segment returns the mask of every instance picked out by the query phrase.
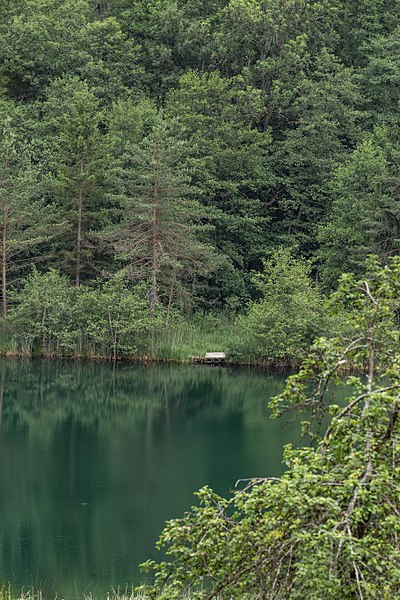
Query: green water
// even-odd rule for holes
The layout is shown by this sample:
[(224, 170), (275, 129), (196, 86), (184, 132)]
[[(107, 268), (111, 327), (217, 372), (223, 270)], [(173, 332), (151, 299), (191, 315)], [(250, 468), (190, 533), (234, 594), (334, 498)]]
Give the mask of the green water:
[(10, 581), (15, 588), (40, 587), (50, 596), (56, 591), (62, 595), (77, 596), (82, 592), (103, 593), (108, 589), (144, 580), (136, 565), (150, 557), (158, 557), (153, 545), (166, 519), (179, 516), (195, 502), (192, 492), (207, 483), (225, 495), (241, 477), (276, 475), (281, 472), (282, 447), (297, 435), (283, 423), (268, 419), (267, 399), (282, 389), (285, 377), (244, 370), (227, 370), (216, 368), (160, 365), (144, 366), (73, 363), (23, 362), (3, 359), (0, 365), (0, 583)]

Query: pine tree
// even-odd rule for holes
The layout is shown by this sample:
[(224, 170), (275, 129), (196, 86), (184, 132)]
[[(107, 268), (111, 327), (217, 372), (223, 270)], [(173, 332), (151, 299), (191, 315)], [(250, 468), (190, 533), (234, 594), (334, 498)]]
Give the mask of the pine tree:
[(187, 173), (176, 168), (183, 146), (174, 140), (166, 123), (160, 118), (151, 133), (138, 142), (126, 142), (124, 152), (116, 161), (114, 173), (114, 184), (119, 192), (117, 197), (121, 206), (120, 221), (103, 233), (103, 238), (112, 243), (117, 255), (134, 280), (147, 280), (149, 284), (149, 304), (153, 311), (163, 298), (170, 309), (174, 296), (178, 293), (184, 293), (197, 274), (205, 271), (210, 252), (198, 239), (198, 232), (205, 228), (200, 223), (203, 214), (198, 203), (193, 197), (193, 193)]
[(51, 157), (50, 162), (53, 178), (52, 187), (66, 225), (58, 253), (64, 257), (59, 260), (61, 269), (75, 281), (76, 286), (80, 285), (82, 278), (93, 272), (93, 257), (94, 249), (88, 242), (88, 233), (90, 229), (95, 228), (103, 218), (104, 204), (104, 195), (100, 184), (103, 175), (102, 170), (104, 155), (104, 138), (100, 130), (102, 116), (99, 107), (99, 102), (87, 83), (75, 78), (63, 80), (57, 80), (53, 85), (45, 106), (45, 118), (44, 127)]

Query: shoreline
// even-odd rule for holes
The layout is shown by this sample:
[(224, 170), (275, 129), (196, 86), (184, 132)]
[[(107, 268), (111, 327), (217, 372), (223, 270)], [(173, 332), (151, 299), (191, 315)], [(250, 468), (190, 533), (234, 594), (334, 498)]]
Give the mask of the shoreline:
[[(143, 365), (150, 364), (171, 364), (197, 366), (208, 366), (203, 364), (196, 363), (192, 357), (186, 359), (166, 358), (145, 355), (141, 356), (123, 357), (112, 358), (112, 356), (96, 355), (63, 355), (52, 353), (32, 353), (17, 351), (0, 351), (0, 357), (15, 359), (24, 359), (31, 360), (38, 359), (50, 361), (85, 361), (94, 363), (98, 362), (114, 364), (139, 364)], [(261, 361), (240, 361), (226, 360), (223, 364), (217, 365), (207, 365), (211, 368), (242, 368), (247, 367), (252, 369), (280, 371), (295, 371), (299, 369), (302, 361), (269, 362)]]

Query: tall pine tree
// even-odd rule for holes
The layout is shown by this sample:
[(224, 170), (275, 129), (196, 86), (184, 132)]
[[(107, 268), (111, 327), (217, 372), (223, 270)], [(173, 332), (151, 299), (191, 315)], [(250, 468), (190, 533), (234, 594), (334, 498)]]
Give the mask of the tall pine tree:
[(197, 275), (206, 271), (209, 267), (210, 250), (199, 241), (198, 233), (205, 228), (201, 223), (204, 213), (195, 199), (188, 174), (178, 168), (183, 149), (182, 144), (174, 139), (168, 126), (160, 116), (152, 131), (139, 142), (126, 142), (122, 153), (119, 141), (117, 147), (121, 153), (117, 155), (114, 171), (114, 183), (120, 205), (120, 218), (118, 223), (103, 233), (103, 238), (111, 242), (118, 257), (131, 277), (137, 281), (146, 280), (149, 285), (149, 305), (153, 311), (162, 299), (171, 308), (174, 297), (188, 292), (190, 283), (193, 294), (193, 285)]

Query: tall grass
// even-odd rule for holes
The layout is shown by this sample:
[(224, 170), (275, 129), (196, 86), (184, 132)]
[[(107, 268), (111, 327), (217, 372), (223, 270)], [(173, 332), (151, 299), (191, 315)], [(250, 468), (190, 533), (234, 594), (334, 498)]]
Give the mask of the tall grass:
[(23, 590), (18, 593), (14, 593), (9, 583), (7, 586), (2, 586), (0, 589), (0, 600), (78, 600), (78, 598), (81, 600), (148, 600), (145, 594), (127, 590), (122, 591), (118, 590), (113, 590), (101, 596), (92, 594), (79, 594), (79, 592), (74, 593), (72, 597), (67, 596), (64, 598), (56, 593), (50, 597), (45, 595), (43, 591), (33, 589)]
[[(118, 590), (113, 590), (102, 595), (93, 594), (75, 593), (71, 596), (62, 597), (56, 593), (50, 597), (45, 595), (42, 590), (28, 589), (14, 594), (10, 584), (0, 587), (0, 600), (149, 600), (149, 596), (142, 592), (136, 592), (132, 590), (125, 589), (124, 591)], [(179, 600), (191, 600), (192, 596), (188, 593), (183, 593)]]
[[(145, 334), (138, 340), (132, 340), (132, 350), (126, 348), (122, 354), (118, 353), (118, 357), (127, 359), (190, 362), (193, 357), (203, 357), (208, 352), (218, 351), (225, 352), (229, 361), (241, 363), (248, 363), (257, 362), (256, 358), (248, 351), (254, 343), (253, 338), (248, 339), (248, 333), (235, 320), (234, 316), (227, 313), (211, 314), (197, 314), (189, 320), (178, 313), (171, 318), (168, 324), (164, 323), (155, 327), (151, 333)], [(54, 335), (54, 339), (36, 340), (35, 344), (29, 343), (29, 335), (26, 342), (20, 335), (17, 341), (12, 325), (8, 321), (0, 323), (0, 355), (37, 356), (52, 358), (60, 357), (98, 359), (111, 359), (113, 355), (113, 348), (100, 343), (95, 345), (86, 339), (85, 331), (81, 331), (79, 342), (66, 348), (61, 344), (58, 335)], [(134, 351), (135, 342), (140, 349)]]
[(219, 351), (226, 352), (231, 347), (233, 338), (235, 337), (234, 324), (228, 316), (220, 315), (216, 316), (210, 315), (199, 315), (191, 322), (178, 318), (170, 322), (169, 326), (156, 334), (153, 340), (152, 350), (154, 357), (160, 360), (166, 360), (187, 361), (194, 357), (200, 357), (204, 356), (206, 352)]

